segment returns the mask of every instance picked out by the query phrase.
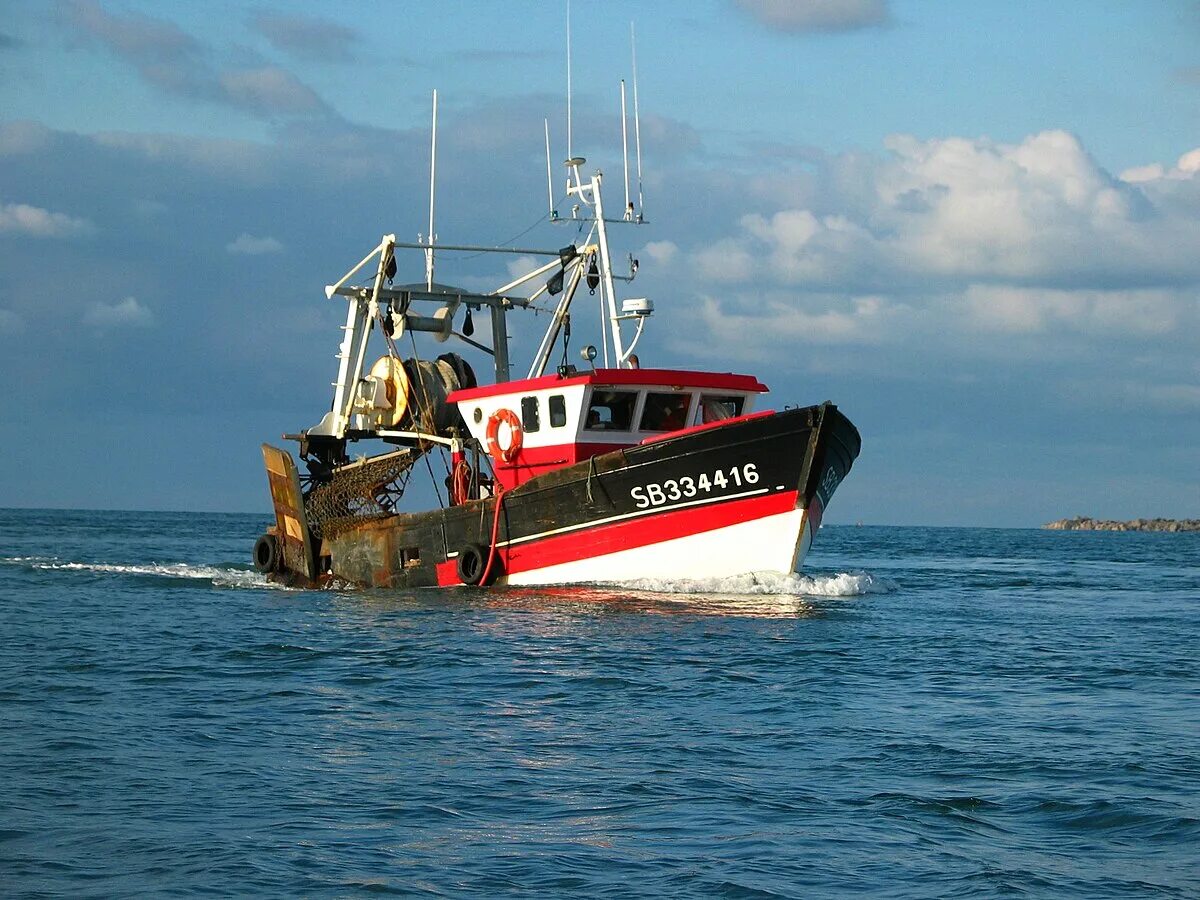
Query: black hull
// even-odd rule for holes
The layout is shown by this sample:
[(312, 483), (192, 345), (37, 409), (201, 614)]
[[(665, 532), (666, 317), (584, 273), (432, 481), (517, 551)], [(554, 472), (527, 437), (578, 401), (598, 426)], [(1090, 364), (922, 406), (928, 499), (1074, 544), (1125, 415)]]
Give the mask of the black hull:
[(495, 497), (445, 509), (403, 514), (352, 524), (324, 537), (314, 559), (315, 581), (296, 571), (281, 576), (296, 584), (319, 584), (334, 579), (363, 586), (404, 588), (462, 583), (459, 555), (490, 551), (493, 524), (497, 530), (496, 551), (489, 580), (495, 575), (520, 583), (538, 571), (580, 571), (579, 567), (554, 570), (554, 566), (691, 534), (769, 514), (801, 509), (812, 536), (834, 491), (849, 472), (861, 446), (857, 430), (832, 404), (748, 416), (728, 423), (685, 431), (541, 475), (503, 494), (497, 522)]

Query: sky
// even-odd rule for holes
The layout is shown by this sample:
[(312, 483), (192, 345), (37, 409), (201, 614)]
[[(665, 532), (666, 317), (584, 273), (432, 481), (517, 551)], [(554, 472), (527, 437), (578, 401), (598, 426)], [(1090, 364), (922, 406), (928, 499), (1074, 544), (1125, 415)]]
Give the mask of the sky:
[[(573, 152), (604, 171), (607, 203), (623, 203), (619, 79), (631, 79), (630, 25), (636, 29), (646, 225), (614, 229), (614, 246), (641, 261), (630, 295), (653, 298), (657, 310), (638, 352), (644, 365), (749, 372), (764, 380), (775, 408), (832, 400), (860, 427), (864, 451), (828, 511), (827, 522), (1026, 527), (1069, 515), (1200, 517), (1200, 5), (1190, 0), (973, 0), (661, 0), (572, 2)], [(270, 504), (258, 444), (315, 424), (328, 407), (344, 310), (322, 292), (390, 232), (411, 241), (426, 230), (431, 91), (438, 90), (438, 241), (471, 243), (558, 247), (575, 238), (570, 226), (538, 224), (546, 209), (544, 119), (556, 160), (566, 158), (566, 2), (173, 2), (169, 0), (8, 0), (0, 11), (0, 302), (0, 506), (267, 512)], [(445, 255), (438, 279), (474, 288), (499, 285), (512, 270), (500, 259)], [(531, 354), (545, 319), (513, 324), (514, 353)], [(423, 277), (421, 257), (401, 257), (410, 281)], [(588, 339), (577, 310), (575, 345)]]

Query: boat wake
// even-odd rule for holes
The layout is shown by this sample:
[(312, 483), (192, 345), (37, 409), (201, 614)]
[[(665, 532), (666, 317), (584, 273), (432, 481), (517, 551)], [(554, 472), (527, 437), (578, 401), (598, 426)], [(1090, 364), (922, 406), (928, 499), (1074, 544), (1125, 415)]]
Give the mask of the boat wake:
[(180, 580), (206, 581), (214, 587), (233, 588), (264, 588), (279, 589), (282, 585), (271, 582), (256, 571), (233, 566), (197, 565), (182, 563), (120, 564), (72, 562), (47, 557), (0, 557), (0, 563), (36, 570)]
[(643, 579), (615, 582), (622, 587), (642, 591), (670, 594), (711, 595), (828, 597), (850, 597), (895, 591), (898, 586), (889, 579), (866, 572), (842, 573), (827, 575), (784, 574), (761, 572), (724, 577), (691, 579)]

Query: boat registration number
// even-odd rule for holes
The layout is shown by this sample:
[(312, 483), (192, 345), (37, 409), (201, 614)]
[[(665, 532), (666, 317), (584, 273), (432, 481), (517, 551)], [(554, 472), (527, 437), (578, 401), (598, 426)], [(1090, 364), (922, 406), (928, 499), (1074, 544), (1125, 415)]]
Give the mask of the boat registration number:
[(661, 483), (656, 482), (632, 487), (629, 492), (639, 510), (664, 505), (670, 502), (694, 498), (703, 494), (711, 494), (714, 490), (723, 491), (729, 488), (756, 484), (761, 480), (755, 462), (719, 470), (712, 473), (702, 473), (697, 476), (683, 476), (677, 479), (669, 479)]

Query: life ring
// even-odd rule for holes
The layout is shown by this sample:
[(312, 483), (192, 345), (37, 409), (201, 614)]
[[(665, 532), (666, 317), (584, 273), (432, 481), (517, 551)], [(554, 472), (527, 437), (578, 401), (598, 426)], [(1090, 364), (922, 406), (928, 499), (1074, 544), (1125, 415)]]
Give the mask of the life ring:
[[(488, 451), (497, 462), (512, 463), (520, 451), (523, 441), (523, 433), (519, 419), (513, 411), (506, 408), (501, 408), (494, 412), (489, 419), (486, 434)], [(502, 423), (509, 425), (510, 439), (507, 447), (501, 446), (499, 439), (499, 430)]]
[[(465, 584), (485, 586), (490, 585), (500, 573), (499, 558), (494, 561), (491, 571), (487, 572), (487, 565), (489, 554), (489, 548), (476, 543), (468, 543), (459, 552), (456, 566), (456, 570), (459, 580)], [(485, 582), (482, 577), (486, 574), (489, 576)]]
[(253, 557), (255, 567), (264, 574), (268, 574), (277, 570), (280, 566), (281, 561), (278, 540), (273, 534), (264, 534), (259, 537), (254, 546)]

